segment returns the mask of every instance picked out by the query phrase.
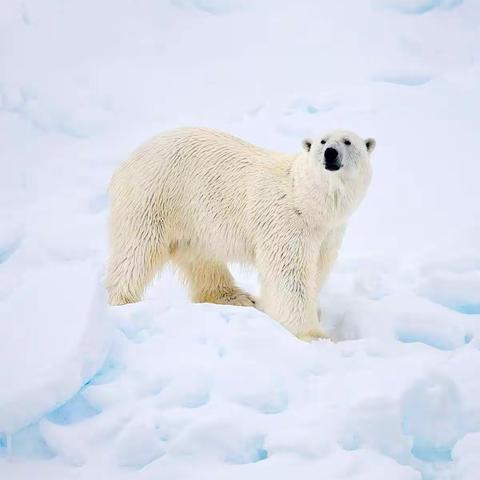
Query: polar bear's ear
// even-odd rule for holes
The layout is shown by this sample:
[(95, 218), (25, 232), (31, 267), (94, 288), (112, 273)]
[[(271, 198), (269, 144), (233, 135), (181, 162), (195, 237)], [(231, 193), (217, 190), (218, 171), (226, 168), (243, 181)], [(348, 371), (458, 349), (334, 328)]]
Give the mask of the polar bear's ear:
[(371, 153), (372, 153), (376, 146), (376, 142), (375, 139), (371, 138), (367, 138), (365, 141), (365, 144), (368, 152)]
[(304, 149), (308, 152), (310, 151), (312, 144), (312, 140), (309, 138), (307, 138), (303, 140), (302, 145)]

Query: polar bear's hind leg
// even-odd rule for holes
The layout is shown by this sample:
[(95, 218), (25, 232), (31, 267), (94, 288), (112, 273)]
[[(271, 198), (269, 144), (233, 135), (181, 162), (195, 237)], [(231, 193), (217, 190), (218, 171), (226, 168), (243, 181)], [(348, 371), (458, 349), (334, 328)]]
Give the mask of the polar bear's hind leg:
[(168, 259), (167, 254), (167, 248), (159, 240), (159, 236), (153, 233), (149, 234), (144, 230), (135, 230), (125, 231), (121, 226), (112, 227), (112, 246), (105, 285), (107, 287), (109, 305), (120, 305), (137, 302), (141, 300), (145, 289)]
[(196, 303), (213, 303), (217, 304), (256, 307), (257, 302), (254, 297), (236, 286), (233, 278), (226, 265), (222, 262), (199, 256), (193, 256), (179, 255), (174, 257), (174, 262), (180, 270), (182, 275), (188, 286), (192, 301)]

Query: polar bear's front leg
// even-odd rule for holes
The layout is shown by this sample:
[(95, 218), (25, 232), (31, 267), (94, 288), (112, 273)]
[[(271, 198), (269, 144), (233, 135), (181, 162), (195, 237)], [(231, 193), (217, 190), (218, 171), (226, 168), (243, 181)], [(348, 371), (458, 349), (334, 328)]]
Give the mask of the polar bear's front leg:
[(337, 258), (339, 249), (342, 243), (345, 231), (345, 226), (341, 226), (332, 230), (326, 235), (321, 244), (320, 250), (317, 262), (316, 283), (317, 294), (324, 284)]
[(325, 337), (320, 327), (316, 307), (316, 261), (315, 250), (309, 245), (305, 245), (302, 239), (289, 238), (274, 248), (257, 252), (257, 260), (261, 283), (261, 309), (270, 316), (299, 338), (307, 341)]

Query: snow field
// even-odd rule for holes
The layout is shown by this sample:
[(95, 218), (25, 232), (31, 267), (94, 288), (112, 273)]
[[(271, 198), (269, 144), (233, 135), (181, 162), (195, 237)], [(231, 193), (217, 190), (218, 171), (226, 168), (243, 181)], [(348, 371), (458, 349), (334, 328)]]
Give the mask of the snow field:
[[(126, 479), (281, 478), (475, 480), (478, 476), (480, 443), (480, 293), (478, 145), (480, 8), (475, 0), (373, 0), (369, 2), (252, 2), (245, 0), (108, 1), (100, 2), (25, 1), (1, 2), (0, 9), (0, 478), (14, 479)], [(349, 128), (377, 139), (372, 186), (364, 203), (351, 221), (341, 256), (319, 301), (324, 326), (332, 339), (304, 345), (267, 317), (252, 309), (189, 304), (182, 287), (169, 270), (163, 273), (140, 304), (107, 308), (101, 286), (106, 255), (107, 185), (113, 168), (141, 141), (166, 128), (188, 124), (218, 127), (270, 148), (298, 151), (303, 137), (330, 128)], [(255, 274), (235, 267), (239, 284), (253, 292), (258, 290)]]

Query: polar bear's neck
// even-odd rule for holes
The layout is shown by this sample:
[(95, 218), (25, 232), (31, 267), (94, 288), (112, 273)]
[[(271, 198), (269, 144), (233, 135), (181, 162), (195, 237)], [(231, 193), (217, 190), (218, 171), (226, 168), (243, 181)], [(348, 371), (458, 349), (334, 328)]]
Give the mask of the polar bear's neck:
[(365, 194), (370, 181), (371, 175), (369, 163), (359, 165), (353, 170), (341, 170), (337, 172), (330, 172), (310, 165), (301, 155), (295, 158), (292, 166), (294, 197), (299, 206), (302, 205), (302, 210), (313, 227), (335, 227), (344, 223), (358, 206)]

